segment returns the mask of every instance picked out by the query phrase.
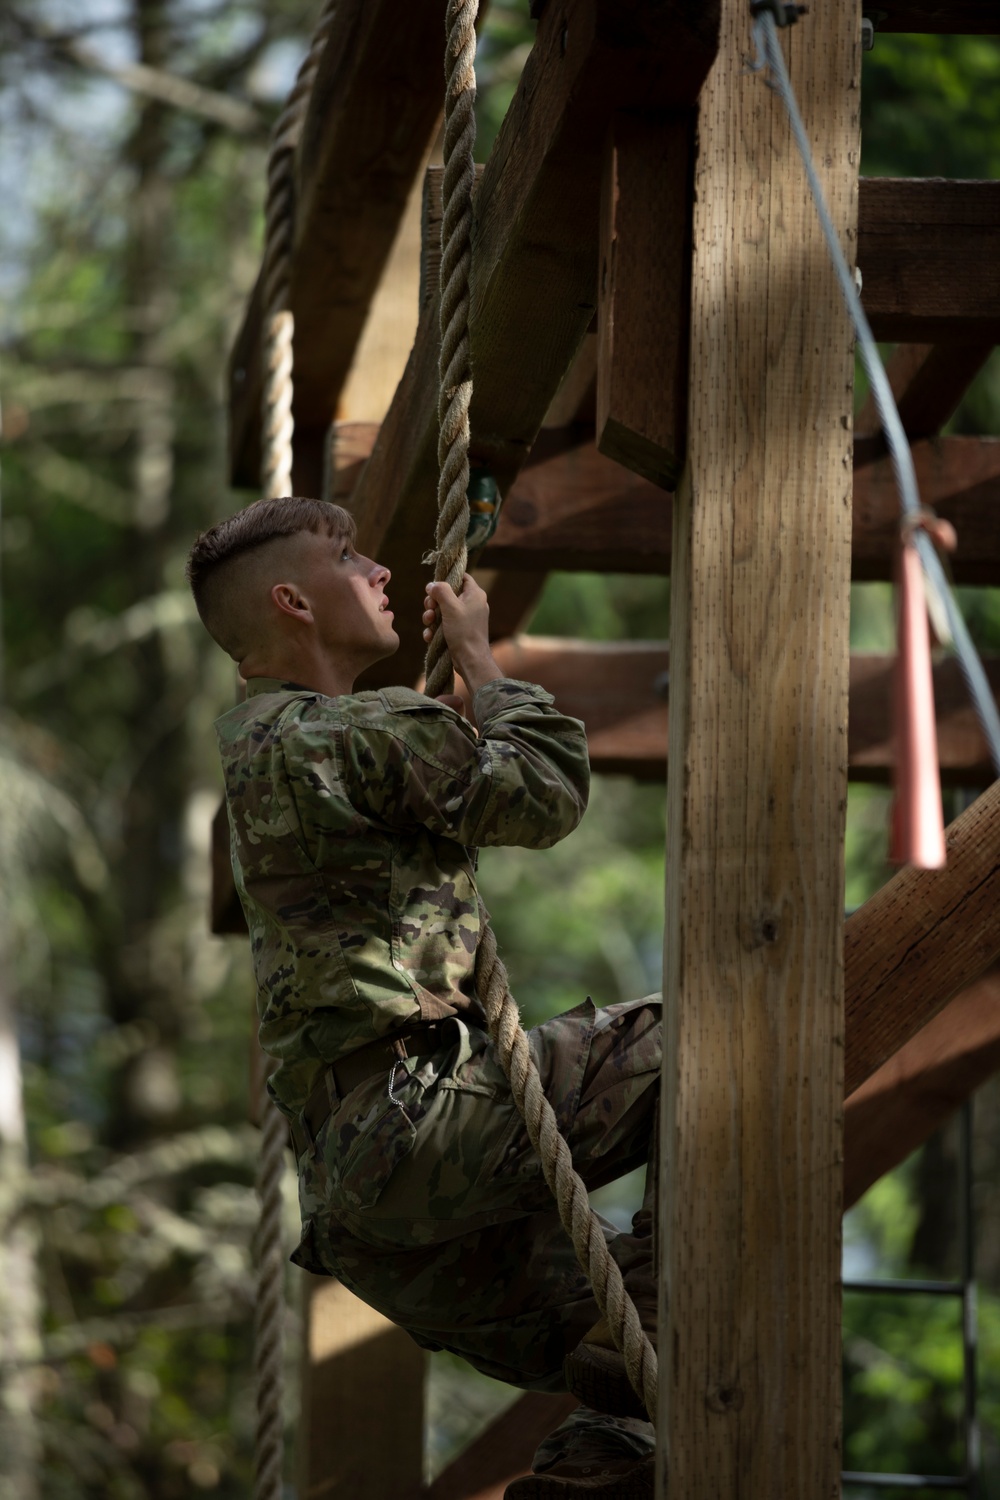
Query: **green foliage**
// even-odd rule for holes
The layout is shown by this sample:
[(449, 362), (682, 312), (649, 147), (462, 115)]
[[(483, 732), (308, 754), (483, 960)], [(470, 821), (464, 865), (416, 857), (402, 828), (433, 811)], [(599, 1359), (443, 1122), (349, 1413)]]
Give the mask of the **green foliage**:
[(874, 50), (865, 55), (862, 85), (862, 171), (865, 175), (967, 178), (996, 178), (1000, 173), (1000, 40), (990, 36), (945, 36), (876, 34)]

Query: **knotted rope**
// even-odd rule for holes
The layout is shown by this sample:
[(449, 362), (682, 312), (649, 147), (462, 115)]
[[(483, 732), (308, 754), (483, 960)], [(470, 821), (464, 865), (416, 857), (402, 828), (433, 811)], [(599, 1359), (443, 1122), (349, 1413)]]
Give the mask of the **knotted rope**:
[[(475, 82), (475, 26), (479, 0), (447, 0), (445, 69), (446, 83), (441, 278), (441, 324), (438, 516), (434, 576), (460, 593), (467, 566), (469, 410), (472, 392), (469, 329)], [(534, 1062), (484, 904), (479, 900), (481, 935), (476, 957), (476, 987), (499, 1059), (580, 1264), (591, 1282), (596, 1300), (625, 1359), (629, 1379), (653, 1418), (657, 1407), (657, 1358), (605, 1241), (599, 1219), (591, 1210), (585, 1185), (573, 1167), (570, 1149), (561, 1135)], [(439, 625), (426, 651), (426, 691), (431, 697), (451, 689), (453, 665)]]
[[(327, 0), (293, 87), (273, 132), (268, 164), (265, 221), (264, 290), (264, 370), (261, 478), (264, 497), (292, 494), (292, 374), (293, 316), (288, 307), (294, 202), (293, 160), (319, 62), (329, 34), (338, 0)], [(265, 1092), (266, 1078), (262, 1083), (260, 1110), (262, 1133), (255, 1185), (261, 1211), (256, 1238), (256, 1293), (254, 1339), (254, 1362), (257, 1410), (255, 1500), (281, 1500), (283, 1493), (284, 1427), (283, 1414), (284, 1368), (284, 1262), (282, 1242), (282, 1183), (288, 1124)]]

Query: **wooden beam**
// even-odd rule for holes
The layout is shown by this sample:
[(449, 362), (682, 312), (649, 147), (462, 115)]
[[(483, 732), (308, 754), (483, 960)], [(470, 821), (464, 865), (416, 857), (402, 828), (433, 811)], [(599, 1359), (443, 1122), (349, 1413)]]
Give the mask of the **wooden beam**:
[(669, 675), (669, 652), (662, 642), (580, 642), (554, 638), (523, 636), (494, 644), (494, 654), (506, 676), (538, 683), (552, 693), (561, 710), (585, 722), (592, 770), (599, 772), (628, 774), (642, 780), (663, 779), (666, 769), (668, 715), (666, 697)]
[[(615, 108), (685, 108), (693, 103), (714, 51), (717, 9), (714, 3), (692, 9), (677, 0), (651, 8), (641, 0), (570, 0), (543, 13), (535, 43), (477, 190), (474, 227), (471, 335), (475, 387), (471, 415), (475, 458), (491, 467), (507, 493), (592, 318), (596, 303), (596, 258), (601, 154), (610, 114)], [(412, 680), (423, 656), (418, 623), (424, 576), (416, 565), (433, 536), (436, 486), (437, 309), (425, 307), (411, 358), (354, 498), (364, 550), (377, 552), (396, 574), (394, 604), (405, 630), (399, 659), (367, 677), (367, 686), (389, 680)]]
[[(337, 8), (327, 46), (322, 54), (297, 156), (295, 226), (290, 304), (296, 321), (294, 410), (300, 443), (310, 431), (321, 433), (336, 414), (338, 395), (352, 362), (370, 303), (391, 250), (412, 185), (436, 131), (442, 108), (442, 21), (439, 0), (346, 0)], [(258, 281), (230, 361), (230, 472), (233, 485), (257, 486), (261, 388), (260, 360), (262, 297)]]
[(597, 445), (601, 452), (655, 484), (673, 490), (680, 473), (686, 437), (690, 239), (690, 182), (694, 124), (693, 111), (673, 115), (640, 117), (630, 112), (616, 113), (609, 132), (602, 175), (598, 313)]
[[(495, 537), (483, 555), (483, 565), (495, 568), (669, 573), (672, 497), (599, 453), (584, 427), (543, 430), (506, 500)], [(957, 583), (1000, 585), (1000, 438), (947, 437), (914, 442), (913, 458), (922, 500), (955, 525), (959, 546), (949, 561)], [(852, 577), (856, 580), (891, 579), (894, 542), (899, 525), (899, 501), (891, 465), (880, 437), (857, 438), (854, 447)]]
[(542, 430), (504, 502), (496, 535), (483, 554), (483, 566), (552, 570), (576, 570), (668, 573), (672, 498), (659, 487), (599, 452), (590, 431), (583, 427)]
[[(559, 708), (585, 723), (593, 771), (626, 774), (645, 780), (661, 779), (666, 775), (668, 746), (670, 657), (666, 642), (588, 642), (530, 636), (494, 642), (494, 654), (507, 676), (538, 683), (554, 695)], [(851, 780), (885, 782), (891, 778), (894, 758), (891, 712), (893, 657), (858, 652), (850, 658), (848, 754)], [(992, 777), (989, 749), (978, 723), (957, 660), (948, 657), (934, 664), (934, 685), (940, 765), (944, 779), (951, 784), (974, 786), (988, 784)], [(984, 663), (995, 697), (1000, 705), (1000, 657), (990, 657)]]
[(849, 1096), (939, 1012), (956, 993), (970, 985), (1000, 959), (1000, 784), (998, 780), (948, 828), (946, 836), (948, 865), (936, 871), (902, 870), (848, 920), (845, 929), (846, 1022), (850, 1045), (846, 1066), (845, 1095)]
[[(851, 656), (849, 740), (849, 771), (852, 780), (882, 782), (891, 779), (894, 763), (892, 712), (892, 691), (893, 657), (862, 653)], [(949, 785), (976, 787), (988, 785), (994, 774), (988, 744), (983, 734), (958, 663), (954, 657), (947, 657), (933, 664), (934, 699), (938, 738), (938, 758), (942, 779)], [(1000, 706), (1000, 657), (988, 657), (983, 663), (995, 698)]]
[(950, 1118), (957, 1108), (1000, 1068), (1000, 970), (995, 969), (959, 993), (939, 1013), (847, 1099), (845, 1106), (844, 1209), (852, 1207), (874, 1182), (900, 1164)]
[(863, 277), (862, 301), (877, 340), (929, 343), (1000, 342), (1000, 181), (967, 181), (870, 178), (860, 182), (857, 262)]
[[(993, 343), (974, 341), (967, 344), (943, 345), (899, 344), (886, 362), (886, 371), (905, 433), (911, 442), (935, 436), (954, 413), (969, 387), (992, 352)], [(855, 435), (875, 436), (881, 432), (881, 419), (870, 390), (862, 408), (855, 418)]]
[[(991, 585), (1000, 584), (1000, 438), (943, 437), (914, 442), (912, 453), (921, 500), (954, 524), (959, 542), (949, 561), (956, 582)], [(880, 437), (856, 440), (854, 451), (853, 523), (852, 534), (852, 576), (857, 580), (891, 578), (892, 549), (899, 525), (899, 501), (891, 466)]]
[[(302, 1414), (298, 1446), (298, 1494), (305, 1500), (333, 1500), (363, 1496), (365, 1500), (395, 1500), (419, 1487), (422, 1469), (425, 1356), (405, 1331), (393, 1325), (336, 1281), (302, 1272), (304, 1327)], [(391, 1412), (391, 1440), (387, 1440), (387, 1412)]]
[(478, 567), (473, 570), (474, 576), (489, 596), (489, 629), (491, 641), (498, 641), (518, 633), (528, 625), (545, 584), (545, 573), (508, 570), (500, 571)]
[(573, 1396), (526, 1393), (495, 1420), (428, 1486), (407, 1495), (404, 1500), (502, 1500), (507, 1484), (530, 1472), (534, 1454), (543, 1439), (564, 1421), (578, 1404)]
[[(843, 1027), (841, 946), (848, 679), (852, 337), (780, 101), (747, 70), (750, 19), (742, 0), (724, 0), (719, 53), (700, 100), (694, 208), (688, 466), (675, 498), (671, 595), (671, 753), (668, 774), (662, 1171), (660, 1181), (660, 1493), (692, 1500), (747, 1500), (836, 1495), (840, 1484), (840, 1224)], [(818, 165), (837, 234), (848, 244), (856, 222), (858, 28), (856, 11), (824, 0), (810, 8), (810, 35), (787, 38), (791, 78), (808, 131), (824, 142)]]

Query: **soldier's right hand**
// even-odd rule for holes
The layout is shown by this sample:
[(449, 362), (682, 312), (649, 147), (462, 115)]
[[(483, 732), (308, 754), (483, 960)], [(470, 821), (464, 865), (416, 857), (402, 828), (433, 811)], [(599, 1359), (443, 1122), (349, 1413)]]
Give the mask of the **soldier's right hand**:
[(470, 575), (466, 575), (461, 593), (456, 595), (448, 583), (434, 582), (428, 584), (424, 601), (423, 624), (423, 639), (429, 643), (439, 619), (455, 666), (473, 693), (483, 682), (502, 676), (489, 648), (489, 606), (486, 593)]

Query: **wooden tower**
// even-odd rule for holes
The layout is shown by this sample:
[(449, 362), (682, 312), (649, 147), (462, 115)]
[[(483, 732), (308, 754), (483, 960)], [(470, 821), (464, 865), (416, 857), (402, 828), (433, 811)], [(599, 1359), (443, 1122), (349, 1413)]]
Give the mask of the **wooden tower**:
[[(849, 655), (849, 582), (889, 577), (899, 508), (882, 439), (867, 408), (852, 428), (853, 341), (780, 102), (745, 65), (753, 50), (746, 0), (534, 0), (538, 39), (476, 191), (472, 307), (474, 456), (494, 470), (506, 499), (499, 531), (480, 561), (500, 662), (586, 721), (594, 769), (668, 778), (666, 1029), (661, 1189), (660, 1490), (678, 1500), (826, 1500), (838, 1493), (840, 1469), (840, 1218), (843, 1207), (923, 1140), (1000, 1061), (1000, 799), (994, 786), (949, 831), (949, 869), (931, 875), (905, 870), (844, 926), (842, 856), (847, 777), (885, 779), (891, 767), (888, 659)], [(355, 513), (361, 550), (391, 566), (396, 620), (413, 624), (399, 651), (363, 684), (417, 681), (423, 655), (417, 622), (434, 524), (439, 176), (433, 165), (441, 102), (442, 0), (341, 0), (299, 148), (291, 304), (295, 317), (295, 493), (328, 493)], [(862, 273), (864, 306), (877, 337), (899, 344), (889, 367), (925, 500), (957, 526), (956, 579), (1000, 585), (1000, 440), (937, 435), (1000, 336), (1000, 183), (858, 179), (861, 9), (845, 0), (811, 0), (808, 16), (783, 33), (792, 77), (842, 245)], [(333, 1287), (314, 1287), (302, 1496), (497, 1498), (567, 1406), (561, 1398), (527, 1397), (428, 1490), (419, 1490), (419, 1360), (406, 1338)], [(518, 636), (551, 569), (670, 574), (671, 641), (598, 646)], [(259, 449), (261, 288), (257, 287), (231, 359), (231, 481), (255, 487)], [(942, 774), (966, 786), (991, 782), (987, 751), (950, 661), (936, 675)], [(993, 0), (880, 0), (881, 31), (994, 31)], [(371, 1388), (394, 1413), (391, 1444), (362, 1420)], [(223, 857), (216, 882), (216, 929), (234, 921)]]

